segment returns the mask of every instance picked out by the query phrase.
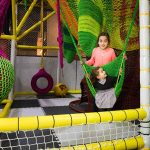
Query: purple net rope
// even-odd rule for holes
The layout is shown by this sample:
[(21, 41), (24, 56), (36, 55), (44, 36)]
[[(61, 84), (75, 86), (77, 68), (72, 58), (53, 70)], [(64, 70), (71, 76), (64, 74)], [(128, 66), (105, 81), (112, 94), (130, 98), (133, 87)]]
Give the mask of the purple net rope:
[(8, 57), (6, 53), (0, 48), (0, 56), (4, 57), (4, 58), (8, 59)]
[(58, 36), (57, 40), (59, 44), (59, 51), (60, 65), (62, 69), (63, 67), (63, 50), (62, 49), (63, 41), (61, 29), (60, 15), (60, 5), (59, 0), (57, 0), (57, 6), (56, 4), (57, 11), (58, 25)]
[(7, 11), (9, 7), (10, 3), (10, 0), (0, 0), (0, 36), (3, 30), (3, 27), (6, 15), (7, 15)]

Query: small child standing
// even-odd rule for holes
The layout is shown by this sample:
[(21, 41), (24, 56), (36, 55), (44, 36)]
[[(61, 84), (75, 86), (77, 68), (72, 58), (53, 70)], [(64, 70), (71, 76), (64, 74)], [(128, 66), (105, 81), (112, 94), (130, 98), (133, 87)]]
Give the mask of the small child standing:
[[(117, 77), (110, 76), (109, 77), (106, 73), (102, 68), (97, 67), (97, 68), (93, 70), (91, 76), (91, 80), (93, 81), (93, 85), (96, 91), (95, 102), (95, 103), (97, 107), (97, 108), (102, 109), (108, 109), (113, 108), (114, 105), (116, 101), (116, 97), (114, 87), (117, 80)], [(120, 72), (121, 74), (121, 71)]]

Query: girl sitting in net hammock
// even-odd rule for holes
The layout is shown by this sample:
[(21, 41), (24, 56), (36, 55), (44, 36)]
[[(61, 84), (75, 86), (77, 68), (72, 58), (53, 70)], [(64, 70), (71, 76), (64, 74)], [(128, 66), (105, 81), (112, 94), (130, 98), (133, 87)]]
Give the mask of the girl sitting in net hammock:
[[(94, 48), (92, 54), (91, 58), (87, 61), (85, 63), (89, 65), (89, 66), (93, 66), (98, 67), (102, 66), (114, 60), (116, 57), (114, 50), (115, 49), (113, 49), (109, 47), (110, 39), (109, 34), (105, 32), (102, 32), (99, 37), (98, 43), (98, 47)], [(81, 89), (81, 103), (85, 101), (87, 101), (88, 97), (87, 90), (87, 85), (86, 80), (84, 77), (81, 81), (80, 85)], [(81, 64), (82, 66), (83, 62), (81, 62)]]
[[(94, 48), (92, 54), (91, 58), (87, 61), (85, 63), (89, 65), (90, 66), (100, 67), (106, 64), (111, 62), (112, 61), (116, 58), (116, 55), (114, 49), (109, 47), (110, 42), (110, 38), (108, 33), (106, 32), (102, 32), (99, 37), (98, 42), (98, 47)], [(87, 101), (89, 97), (93, 97), (88, 95), (89, 92), (87, 92), (88, 86), (86, 82), (86, 80), (87, 79), (83, 78), (80, 84), (81, 90), (81, 99), (80, 103)], [(128, 56), (124, 55), (124, 59), (127, 59), (127, 57)], [(81, 66), (83, 63), (83, 62), (81, 62)]]
[[(90, 77), (94, 87), (96, 91), (95, 102), (94, 107), (94, 111), (108, 110), (112, 108), (113, 108), (114, 105), (116, 101), (116, 97), (114, 88), (117, 80), (117, 77), (109, 76), (107, 74), (103, 69), (103, 68), (98, 67), (95, 69), (93, 69)], [(119, 74), (121, 74), (122, 70), (121, 68), (119, 71)]]

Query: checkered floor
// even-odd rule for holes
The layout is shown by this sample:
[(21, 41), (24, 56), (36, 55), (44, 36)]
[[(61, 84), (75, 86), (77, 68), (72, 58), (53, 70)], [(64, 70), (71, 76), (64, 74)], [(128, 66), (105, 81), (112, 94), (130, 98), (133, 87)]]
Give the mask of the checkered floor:
[[(70, 106), (68, 106), (70, 102), (76, 100), (80, 98), (80, 94), (71, 94), (73, 95), (68, 95), (64, 98), (57, 98), (53, 95), (45, 96), (23, 96), (17, 97), (15, 98), (11, 107), (11, 109), (8, 117), (12, 117), (29, 116), (36, 116), (51, 115), (62, 114), (66, 114), (77, 113), (68, 107)], [(4, 106), (0, 106), (0, 113), (1, 111)]]
[[(53, 95), (43, 96), (24, 96), (16, 97), (13, 101), (10, 111), (9, 116), (7, 117), (11, 117), (32, 116), (38, 116), (49, 115), (66, 114), (77, 113), (69, 108), (68, 104), (72, 101), (80, 99), (80, 94), (76, 94), (74, 95), (68, 95), (64, 98), (57, 98)], [(0, 132), (0, 150), (6, 149), (9, 150), (34, 150), (39, 149), (54, 148), (59, 148), (60, 142), (56, 135), (55, 136), (55, 131), (51, 129), (46, 129), (44, 130), (25, 131), (9, 132), (11, 133)], [(1, 112), (4, 106), (0, 104), (0, 112)]]

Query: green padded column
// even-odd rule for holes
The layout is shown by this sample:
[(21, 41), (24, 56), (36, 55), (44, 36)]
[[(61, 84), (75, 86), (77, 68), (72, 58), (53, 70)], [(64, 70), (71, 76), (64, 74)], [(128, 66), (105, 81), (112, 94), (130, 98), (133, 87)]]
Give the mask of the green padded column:
[(14, 69), (10, 61), (2, 57), (0, 57), (0, 102), (8, 97), (8, 95), (10, 91), (13, 86), (14, 82)]

